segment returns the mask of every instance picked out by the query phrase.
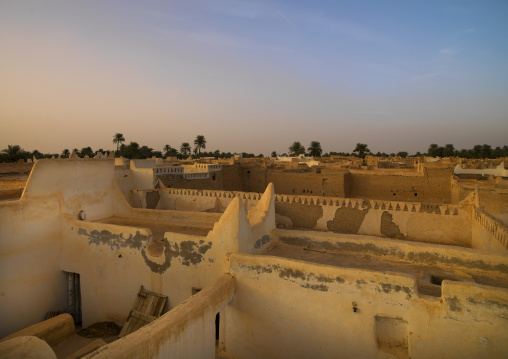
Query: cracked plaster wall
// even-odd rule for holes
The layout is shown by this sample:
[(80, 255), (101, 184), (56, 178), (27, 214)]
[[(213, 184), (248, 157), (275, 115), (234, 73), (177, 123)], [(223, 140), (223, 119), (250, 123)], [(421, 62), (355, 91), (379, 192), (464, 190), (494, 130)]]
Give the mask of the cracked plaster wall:
[[(236, 288), (235, 299), (226, 309), (226, 350), (234, 357), (250, 358), (313, 357), (335, 357), (339, 351), (343, 357), (377, 357), (381, 355), (374, 331), (376, 317), (400, 319), (407, 323), (408, 350), (405, 357), (418, 358), (440, 357), (444, 356), (452, 358), (475, 357), (495, 358), (504, 356), (508, 349), (505, 334), (508, 329), (508, 290), (458, 282), (444, 281), (442, 301), (437, 298), (423, 299), (417, 294), (414, 278), (403, 274), (378, 273), (359, 269), (339, 268), (272, 257), (258, 257), (234, 254), (229, 259), (229, 273), (235, 278)], [(353, 311), (353, 302), (357, 303), (357, 312)], [(455, 336), (450, 340), (451, 333), (461, 333)]]

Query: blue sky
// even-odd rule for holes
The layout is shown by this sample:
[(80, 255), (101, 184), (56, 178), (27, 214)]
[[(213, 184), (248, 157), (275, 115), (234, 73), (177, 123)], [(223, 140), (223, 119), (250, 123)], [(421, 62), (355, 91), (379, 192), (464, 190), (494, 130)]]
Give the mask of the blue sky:
[(453, 143), (456, 148), (471, 148), (474, 144), (508, 145), (508, 1), (233, 1), (26, 1), (0, 1), (0, 121), (0, 148), (16, 143), (28, 150), (55, 152), (74, 147), (113, 148), (112, 135), (120, 131), (127, 139), (159, 150), (166, 144), (177, 147), (201, 134), (207, 138), (207, 150), (262, 153), (285, 152), (294, 140), (307, 145), (313, 140), (321, 141), (324, 151), (352, 151), (356, 142), (365, 142), (374, 152), (425, 151), (430, 143)]

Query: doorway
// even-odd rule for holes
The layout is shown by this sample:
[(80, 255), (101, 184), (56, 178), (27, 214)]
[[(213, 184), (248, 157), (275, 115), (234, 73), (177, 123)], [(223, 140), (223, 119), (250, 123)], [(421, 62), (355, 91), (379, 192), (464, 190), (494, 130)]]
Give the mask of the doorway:
[(67, 311), (73, 318), (75, 324), (82, 324), (81, 296), (80, 283), (80, 276), (78, 273), (64, 272), (67, 276), (67, 298), (68, 296), (67, 305)]

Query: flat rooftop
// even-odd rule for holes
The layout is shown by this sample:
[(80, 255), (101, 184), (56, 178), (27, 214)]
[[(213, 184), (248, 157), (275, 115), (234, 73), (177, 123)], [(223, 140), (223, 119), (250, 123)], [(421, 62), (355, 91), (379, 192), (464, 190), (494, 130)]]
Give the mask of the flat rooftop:
[(213, 229), (214, 223), (211, 222), (199, 223), (199, 225), (186, 223), (181, 221), (160, 220), (150, 219), (145, 219), (133, 217), (125, 217), (113, 216), (91, 221), (93, 222), (140, 228), (145, 228), (151, 230), (153, 238), (148, 248), (150, 255), (158, 256), (163, 253), (164, 233), (167, 232), (179, 233), (200, 236), (205, 236)]
[(319, 248), (314, 248), (307, 246), (286, 244), (278, 242), (274, 242), (261, 254), (266, 255), (306, 261), (314, 263), (323, 264), (339, 267), (348, 268), (366, 269), (381, 272), (390, 272), (408, 274), (414, 276), (417, 282), (419, 293), (424, 295), (437, 296), (441, 296), (441, 283), (443, 279), (471, 282), (473, 281), (479, 284), (496, 287), (508, 288), (508, 276), (494, 273), (485, 275), (484, 272), (480, 275), (474, 271), (456, 271), (450, 270), (450, 268), (430, 265), (412, 264), (352, 253), (347, 253), (329, 252)]

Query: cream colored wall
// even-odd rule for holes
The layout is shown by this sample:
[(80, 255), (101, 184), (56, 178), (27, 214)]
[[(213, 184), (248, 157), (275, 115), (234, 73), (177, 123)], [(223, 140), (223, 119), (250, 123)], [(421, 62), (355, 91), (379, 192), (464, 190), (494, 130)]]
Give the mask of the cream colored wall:
[(191, 295), (193, 288), (202, 288), (216, 279), (223, 273), (223, 258), (228, 253), (255, 253), (261, 251), (271, 240), (271, 233), (275, 226), (273, 198), (273, 187), (269, 186), (256, 208), (247, 213), (242, 201), (237, 197), (233, 199), (220, 219), (206, 237), (187, 235), (169, 232), (165, 233), (165, 250), (158, 265), (154, 262), (154, 269), (162, 274), (162, 286), (170, 295), (171, 305), (179, 304)]
[(133, 178), (132, 173), (130, 169), (116, 167), (115, 170), (115, 179), (117, 184), (122, 191), (126, 191), (130, 190), (134, 187), (133, 182)]
[(501, 222), (485, 212), (475, 207), (472, 218), (472, 248), (482, 249), (494, 252), (506, 253), (508, 249), (508, 229)]
[(147, 253), (147, 248), (152, 236), (150, 231), (146, 229), (80, 221), (66, 214), (62, 227), (62, 242), (60, 248), (60, 253), (57, 264), (61, 270), (80, 274), (82, 313), (83, 328), (98, 321), (114, 321), (118, 323), (124, 322), (133, 305), (141, 285), (148, 289), (156, 292), (160, 292), (160, 285), (147, 265), (142, 253)]
[[(393, 237), (406, 240), (471, 247), (471, 206), (463, 205), (444, 205), (413, 203), (409, 202), (354, 199), (312, 196), (275, 195), (275, 209), (277, 223), (288, 228), (292, 227), (323, 231), (335, 231), (339, 233), (353, 233), (348, 231), (344, 232), (334, 227), (334, 222), (341, 223), (358, 222), (354, 234), (372, 235), (384, 237)], [(235, 196), (240, 195), (249, 210), (255, 207), (259, 201), (259, 194), (238, 192), (161, 189), (157, 191), (161, 197), (156, 208), (184, 211), (205, 211), (222, 212)], [(146, 191), (132, 191), (127, 193), (130, 202), (142, 206), (146, 206)], [(341, 213), (343, 208), (348, 213)]]
[(111, 216), (113, 212), (113, 200), (115, 195), (112, 191), (113, 186), (117, 187), (114, 177), (114, 161), (110, 159), (61, 159), (56, 160), (38, 160), (31, 173), (22, 198), (48, 197), (55, 196), (62, 200), (62, 211), (76, 217), (81, 210), (86, 212), (87, 219), (91, 220)]
[(143, 190), (146, 189), (153, 189), (155, 182), (154, 168), (138, 168), (136, 169), (130, 169), (131, 173), (133, 189)]
[(60, 231), (60, 201), (55, 197), (48, 196), (5, 202), (0, 202), (0, 331), (0, 338), (44, 319), (48, 311), (64, 311), (67, 303), (67, 278), (58, 266), (59, 257)]
[[(151, 286), (150, 272), (145, 264), (137, 267), (146, 269), (147, 281), (138, 280), (136, 268), (132, 268), (133, 274), (130, 278), (135, 284), (127, 289), (134, 293), (130, 298), (127, 311), (120, 305), (118, 309), (111, 309), (113, 301), (107, 301), (102, 310), (103, 299), (93, 296), (96, 284), (100, 287), (100, 279), (114, 273), (121, 277), (123, 268), (110, 261), (117, 251), (112, 251), (111, 246), (91, 244), (77, 235), (78, 226), (73, 223), (81, 210), (85, 211), (88, 220), (114, 215), (114, 206), (119, 209), (128, 205), (114, 181), (114, 161), (106, 159), (40, 160), (35, 164), (22, 197), (19, 201), (0, 202), (0, 286), (1, 290), (0, 303), (3, 309), (0, 313), (0, 337), (45, 319), (48, 311), (65, 311), (67, 304), (67, 280), (63, 270), (83, 274), (82, 280), (84, 319), (84, 323), (90, 323), (89, 319), (111, 317), (119, 318), (119, 312), (125, 318), (141, 283)], [(86, 227), (88, 222), (80, 221), (78, 225), (89, 231), (106, 228), (99, 224)], [(120, 281), (116, 283), (111, 278), (110, 288), (125, 285)], [(78, 266), (89, 268), (88, 272)], [(101, 272), (101, 267), (110, 272)], [(130, 231), (122, 227), (119, 231)], [(102, 291), (107, 292), (105, 286)]]
[[(464, 283), (444, 281), (442, 298), (420, 297), (417, 293), (414, 277), (402, 274), (384, 273), (358, 269), (340, 268), (272, 257), (264, 257), (245, 255), (231, 255), (229, 272), (235, 279), (236, 289), (235, 298), (226, 309), (225, 349), (228, 354), (236, 358), (334, 358), (338, 356), (349, 358), (387, 358), (392, 356), (379, 350), (375, 333), (376, 317), (386, 317), (406, 323), (408, 350), (397, 357), (404, 358), (435, 358), (439, 357), (456, 358), (472, 357), (493, 358), (503, 357), (508, 351), (508, 344), (505, 339), (508, 326), (506, 319), (508, 304), (508, 290)], [(357, 304), (357, 312), (353, 311), (353, 301)]]
[(435, 244), (418, 243), (414, 242), (379, 238), (377, 237), (346, 234), (337, 234), (326, 232), (317, 232), (275, 229), (272, 233), (273, 240), (286, 244), (312, 248), (316, 250), (324, 250), (331, 252), (360, 254), (363, 256), (370, 257), (374, 260), (381, 258), (392, 261), (411, 264), (437, 266), (447, 268), (452, 271), (456, 269), (475, 272), (479, 275), (498, 274), (508, 275), (508, 256), (505, 252), (495, 253), (471, 249)]
[(218, 279), (180, 305), (157, 320), (117, 341), (102, 347), (100, 351), (90, 354), (86, 358), (100, 359), (105, 358), (133, 359), (142, 358), (208, 358), (212, 359), (216, 357), (215, 344), (215, 316), (220, 311), (231, 301), (234, 291), (234, 282), (230, 275), (221, 275)]

